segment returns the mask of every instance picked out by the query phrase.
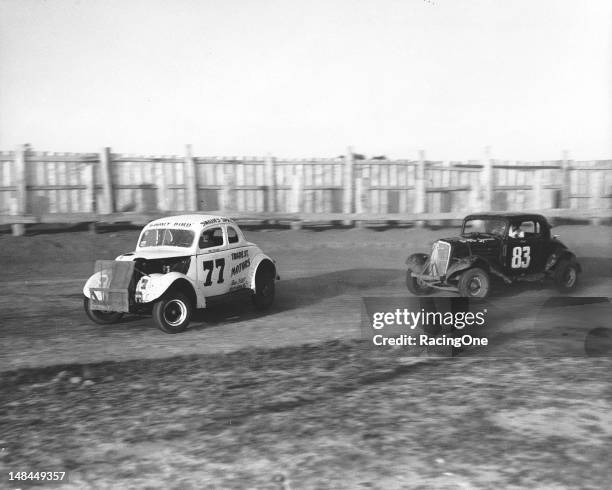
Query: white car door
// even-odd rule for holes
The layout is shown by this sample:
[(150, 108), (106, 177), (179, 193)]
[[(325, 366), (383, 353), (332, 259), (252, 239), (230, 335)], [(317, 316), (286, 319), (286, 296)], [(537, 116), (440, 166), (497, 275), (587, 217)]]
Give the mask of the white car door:
[(203, 230), (198, 240), (197, 263), (197, 279), (206, 297), (217, 296), (228, 292), (230, 286), (228, 265), (230, 253), (227, 249), (227, 239), (224, 225), (211, 225)]
[(249, 287), (248, 279), (251, 268), (251, 258), (252, 247), (245, 240), (241, 232), (232, 224), (227, 224), (226, 229), (228, 244), (228, 278), (230, 282), (229, 287), (229, 291), (235, 291)]

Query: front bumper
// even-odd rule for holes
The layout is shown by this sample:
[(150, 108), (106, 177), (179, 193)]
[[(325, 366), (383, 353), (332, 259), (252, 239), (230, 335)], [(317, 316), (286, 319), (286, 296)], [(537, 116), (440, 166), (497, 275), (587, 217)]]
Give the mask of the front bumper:
[(459, 291), (457, 287), (446, 282), (446, 276), (437, 276), (425, 274), (422, 274), (411, 272), (411, 276), (415, 278), (423, 283), (429, 287), (441, 290), (456, 292)]

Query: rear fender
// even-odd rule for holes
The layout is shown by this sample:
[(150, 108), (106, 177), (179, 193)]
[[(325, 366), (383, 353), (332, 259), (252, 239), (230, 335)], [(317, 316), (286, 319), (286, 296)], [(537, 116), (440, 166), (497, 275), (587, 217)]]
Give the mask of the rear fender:
[(251, 290), (255, 292), (256, 290), (256, 277), (258, 269), (261, 267), (269, 266), (272, 267), (273, 273), (276, 280), (280, 279), (277, 272), (276, 266), (273, 260), (266, 255), (261, 253), (254, 257), (254, 258), (251, 262), (251, 269), (248, 283)]

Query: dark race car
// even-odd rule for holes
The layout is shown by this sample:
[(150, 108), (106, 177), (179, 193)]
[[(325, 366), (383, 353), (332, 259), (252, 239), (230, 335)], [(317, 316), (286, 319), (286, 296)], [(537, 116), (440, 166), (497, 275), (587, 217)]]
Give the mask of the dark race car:
[(555, 236), (551, 236), (551, 226), (543, 215), (536, 214), (510, 213), (469, 214), (463, 221), (461, 236), (437, 240), (433, 245), (431, 254), (415, 253), (407, 258), (407, 287), (413, 293), (419, 295), (428, 294), (434, 289), (457, 291), (461, 296), (484, 298), (489, 294), (492, 276), (496, 276), (508, 284), (518, 281), (541, 281), (550, 277), (564, 293), (576, 288), (581, 268), (572, 252)]

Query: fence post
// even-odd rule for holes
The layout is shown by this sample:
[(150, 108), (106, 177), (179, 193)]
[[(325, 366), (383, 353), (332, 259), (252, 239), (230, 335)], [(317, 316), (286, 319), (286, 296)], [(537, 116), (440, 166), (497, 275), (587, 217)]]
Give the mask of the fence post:
[(486, 145), (484, 155), (483, 168), (481, 176), (482, 199), (481, 210), (484, 211), (493, 211), (494, 182), (493, 173), (493, 160), (491, 157), (491, 150), (489, 146)]
[[(425, 150), (419, 150), (419, 160), (416, 169), (415, 196), (414, 213), (423, 214), (427, 212), (427, 185), (426, 158)], [(425, 222), (420, 221), (416, 224), (422, 226)]]
[(111, 165), (111, 151), (110, 147), (104, 147), (100, 152), (101, 176), (105, 205), (105, 209), (97, 211), (106, 214), (112, 214), (115, 210), (115, 204), (113, 188)]
[(192, 154), (192, 146), (188, 143), (185, 149), (184, 170), (186, 193), (186, 198), (185, 203), (187, 211), (198, 211), (198, 179), (195, 161)]
[[(343, 213), (347, 215), (351, 214), (353, 210), (353, 186), (354, 182), (353, 171), (353, 151), (352, 147), (348, 147), (346, 153), (344, 165), (343, 182)], [(352, 225), (352, 220), (347, 218), (343, 220), (343, 224), (347, 226)]]
[(571, 191), (570, 168), (570, 158), (568, 150), (563, 150), (562, 157), (562, 165), (561, 170), (562, 174), (561, 185), (561, 207), (568, 210), (571, 206)]
[(266, 212), (271, 213), (276, 213), (276, 187), (275, 164), (274, 158), (269, 154), (267, 154), (265, 160), (265, 174), (266, 196)]
[(96, 196), (95, 179), (95, 175), (96, 165), (97, 161), (89, 161), (86, 165), (84, 172), (84, 177), (86, 188), (86, 201), (88, 209), (86, 211), (93, 213), (97, 213), (96, 206)]
[[(27, 203), (27, 183), (26, 160), (29, 147), (28, 143), (17, 147), (14, 159), (14, 174), (15, 198), (11, 207), (12, 214), (20, 217), (26, 215)], [(22, 223), (12, 224), (12, 234), (15, 236), (22, 236), (25, 232), (25, 224)]]

